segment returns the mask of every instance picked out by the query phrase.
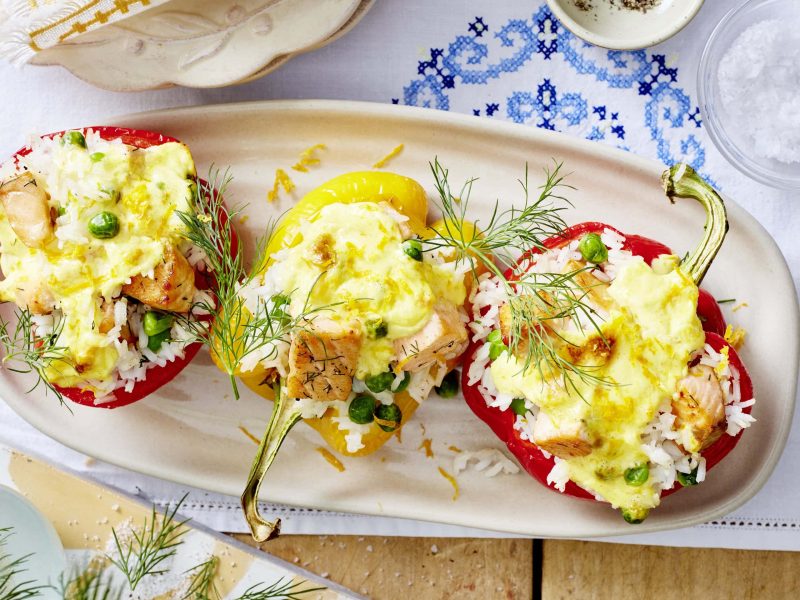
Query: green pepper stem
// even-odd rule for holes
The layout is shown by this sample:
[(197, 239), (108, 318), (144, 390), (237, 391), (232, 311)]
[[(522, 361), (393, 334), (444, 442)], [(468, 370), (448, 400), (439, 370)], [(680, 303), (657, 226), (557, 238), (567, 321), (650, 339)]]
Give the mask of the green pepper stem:
[(702, 204), (706, 211), (706, 220), (703, 237), (699, 245), (680, 263), (683, 269), (699, 286), (722, 245), (729, 228), (726, 209), (723, 201), (719, 194), (699, 176), (693, 168), (684, 163), (678, 163), (662, 173), (662, 180), (666, 194), (671, 202), (675, 203), (675, 197), (692, 198)]
[(281, 393), (280, 386), (276, 385), (273, 411), (265, 433), (252, 466), (245, 489), (241, 497), (242, 506), (253, 537), (258, 542), (266, 541), (277, 537), (280, 532), (280, 518), (271, 523), (262, 518), (258, 509), (258, 497), (262, 482), (268, 470), (275, 458), (283, 441), (291, 429), (302, 417), (298, 403), (291, 400), (285, 401)]

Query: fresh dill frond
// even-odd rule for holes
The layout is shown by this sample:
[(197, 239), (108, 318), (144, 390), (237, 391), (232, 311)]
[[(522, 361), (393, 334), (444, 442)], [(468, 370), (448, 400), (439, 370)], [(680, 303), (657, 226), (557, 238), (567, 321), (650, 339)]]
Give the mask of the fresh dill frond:
[(269, 585), (265, 584), (258, 584), (249, 588), (240, 596), (235, 600), (269, 600), (273, 599), (288, 600), (301, 600), (309, 594), (326, 590), (326, 587), (305, 587), (307, 582), (302, 581), (298, 582), (291, 580), (285, 581), (281, 578), (274, 583)]
[(219, 600), (221, 596), (215, 585), (215, 580), (219, 564), (219, 558), (212, 555), (209, 559), (184, 572), (191, 575), (189, 586), (185, 594), (183, 595), (182, 600)]
[(167, 507), (162, 515), (158, 515), (154, 505), (151, 515), (145, 519), (141, 528), (121, 537), (115, 528), (112, 532), (117, 552), (117, 557), (107, 555), (108, 560), (124, 574), (133, 592), (143, 578), (149, 575), (159, 575), (167, 572), (163, 562), (173, 557), (182, 542), (181, 538), (188, 531), (184, 526), (188, 521), (176, 521), (176, 515), (188, 495), (184, 495), (172, 508)]
[(12, 325), (0, 315), (0, 350), (3, 354), (2, 365), (10, 371), (23, 374), (34, 373), (37, 378), (28, 393), (43, 385), (58, 398), (61, 403), (65, 404), (61, 393), (50, 381), (46, 372), (55, 362), (68, 363), (67, 348), (57, 344), (64, 324), (63, 319), (56, 320), (52, 333), (44, 336), (37, 336), (32, 313), (26, 308), (17, 308), (15, 312), (16, 324)]
[(279, 342), (288, 341), (292, 331), (306, 327), (318, 313), (331, 309), (335, 304), (311, 308), (310, 298), (316, 283), (311, 288), (299, 313), (294, 317), (273, 299), (259, 301), (252, 312), (241, 292), (260, 278), (268, 263), (267, 249), (278, 224), (278, 219), (268, 222), (265, 232), (256, 242), (255, 256), (249, 269), (245, 267), (243, 243), (238, 242), (231, 223), (243, 210), (241, 206), (228, 210), (224, 205), (223, 196), (231, 180), (231, 176), (212, 170), (207, 182), (201, 182), (196, 188), (191, 212), (177, 213), (186, 227), (185, 238), (204, 251), (209, 270), (214, 282), (209, 292), (213, 300), (200, 302), (193, 307), (193, 312), (207, 313), (213, 317), (210, 322), (187, 317), (180, 317), (181, 326), (196, 340), (208, 344), (216, 362), (228, 373), (235, 398), (239, 397), (235, 376), (243, 360), (256, 353), (262, 354), (261, 360), (277, 357)]
[(546, 325), (552, 322), (571, 320), (582, 334), (593, 333), (605, 343), (599, 316), (588, 300), (589, 292), (577, 279), (592, 267), (579, 267), (563, 273), (539, 273), (530, 271), (525, 261), (519, 259), (548, 249), (543, 244), (549, 238), (560, 235), (567, 226), (561, 215), (571, 204), (561, 191), (574, 188), (566, 183), (562, 164), (555, 163), (553, 169), (545, 169), (545, 180), (537, 196), (530, 193), (528, 168), (526, 164), (524, 179), (519, 180), (523, 193), (523, 203), (501, 210), (499, 199), (495, 202), (488, 221), (470, 220), (469, 215), (470, 196), (475, 179), (469, 179), (457, 195), (452, 192), (447, 171), (436, 159), (431, 165), (438, 196), (438, 204), (443, 216), (443, 224), (433, 229), (436, 235), (422, 241), (425, 251), (455, 252), (455, 261), (467, 261), (475, 278), (483, 270), (501, 282), (510, 314), (509, 348), (512, 353), (524, 355), (523, 371), (532, 367), (537, 369), (543, 381), (559, 381), (566, 390), (579, 392), (577, 381), (598, 385), (611, 385), (608, 381), (594, 373), (599, 367), (572, 359), (568, 350), (575, 345)]
[(32, 580), (18, 581), (26, 570), (25, 566), (32, 555), (17, 557), (11, 556), (5, 549), (9, 539), (14, 533), (12, 527), (0, 529), (0, 597), (4, 600), (26, 600), (40, 596), (45, 586), (38, 585)]
[(97, 569), (90, 566), (83, 570), (75, 570), (70, 574), (62, 573), (58, 584), (51, 587), (65, 600), (121, 600), (124, 592), (123, 586), (114, 583), (113, 574), (106, 569)]

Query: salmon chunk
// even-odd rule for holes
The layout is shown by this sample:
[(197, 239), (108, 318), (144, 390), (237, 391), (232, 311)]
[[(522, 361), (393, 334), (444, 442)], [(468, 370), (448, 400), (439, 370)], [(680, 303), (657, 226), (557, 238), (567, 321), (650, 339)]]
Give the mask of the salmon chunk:
[(722, 389), (713, 368), (706, 365), (696, 365), (690, 369), (689, 374), (678, 383), (678, 390), (672, 401), (672, 412), (676, 417), (676, 428), (690, 434), (690, 442), (687, 450), (693, 452), (702, 450), (718, 439), (722, 432), (720, 425), (725, 421), (725, 405)]
[(32, 314), (41, 315), (51, 314), (55, 306), (55, 300), (51, 291), (42, 281), (32, 281), (16, 289), (16, 305), (27, 308)]
[(559, 458), (568, 459), (586, 456), (592, 452), (592, 442), (584, 424), (580, 421), (562, 423), (556, 426), (549, 416), (543, 412), (538, 413), (533, 429), (533, 441), (541, 449)]
[(154, 277), (150, 278), (140, 275), (133, 277), (130, 283), (123, 286), (122, 293), (154, 308), (175, 312), (189, 312), (195, 292), (194, 271), (188, 261), (173, 245), (166, 249), (164, 257), (154, 270)]
[(435, 363), (442, 363), (458, 356), (465, 351), (468, 344), (468, 336), (466, 328), (455, 305), (440, 301), (435, 304), (433, 314), (425, 326), (417, 333), (394, 341), (395, 354), (400, 369), (412, 372), (419, 371)]
[(0, 184), (0, 199), (11, 227), (19, 239), (27, 246), (33, 248), (41, 248), (52, 238), (54, 229), (51, 213), (46, 192), (38, 186), (32, 174), (27, 172), (11, 180)]
[(287, 380), (287, 393), (290, 398), (309, 398), (321, 401), (345, 401), (351, 392), (353, 379), (361, 346), (361, 327), (356, 323), (343, 325), (327, 319), (316, 319), (305, 328), (298, 331), (292, 335), (289, 357), (289, 372)]

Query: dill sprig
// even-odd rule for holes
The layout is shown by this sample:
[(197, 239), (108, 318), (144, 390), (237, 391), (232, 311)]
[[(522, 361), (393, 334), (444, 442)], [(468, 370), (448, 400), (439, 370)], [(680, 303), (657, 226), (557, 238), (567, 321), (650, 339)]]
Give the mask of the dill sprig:
[(0, 597), (4, 600), (25, 600), (40, 596), (45, 586), (37, 585), (31, 580), (14, 582), (26, 571), (25, 566), (31, 556), (30, 554), (15, 558), (5, 551), (8, 540), (14, 533), (12, 527), (0, 529)]
[(188, 589), (181, 600), (220, 600), (220, 595), (218, 589), (216, 588), (215, 581), (219, 564), (219, 558), (212, 555), (210, 558), (186, 571), (185, 573), (191, 575)]
[(15, 312), (16, 324), (12, 325), (0, 315), (0, 350), (3, 354), (2, 365), (10, 371), (23, 374), (33, 373), (38, 377), (27, 393), (33, 392), (39, 385), (44, 385), (47, 390), (55, 394), (61, 403), (65, 404), (61, 393), (49, 380), (45, 371), (57, 361), (67, 363), (67, 348), (57, 344), (64, 324), (63, 319), (57, 319), (51, 334), (37, 337), (32, 313), (26, 308), (17, 308)]
[(306, 582), (297, 582), (292, 580), (286, 581), (282, 578), (272, 584), (258, 584), (249, 588), (240, 596), (235, 600), (268, 600), (272, 599), (291, 600), (301, 600), (306, 595), (315, 592), (324, 591), (326, 587), (304, 587)]
[(117, 557), (107, 556), (110, 562), (124, 574), (133, 592), (142, 579), (149, 575), (158, 575), (168, 572), (163, 563), (175, 555), (182, 541), (181, 537), (188, 531), (184, 526), (188, 521), (178, 521), (174, 518), (188, 495), (184, 495), (171, 509), (167, 507), (162, 515), (158, 515), (154, 505), (151, 515), (145, 519), (142, 528), (132, 532), (129, 539), (125, 535), (122, 540), (115, 529), (111, 529), (117, 552)]
[(585, 383), (606, 385), (611, 383), (594, 373), (598, 367), (572, 360), (564, 349), (574, 345), (547, 325), (570, 319), (583, 335), (593, 332), (606, 343), (599, 323), (600, 317), (589, 301), (590, 290), (580, 285), (578, 278), (591, 267), (579, 267), (563, 273), (539, 273), (528, 270), (524, 260), (519, 264), (519, 257), (545, 250), (544, 240), (559, 235), (567, 226), (560, 213), (572, 205), (561, 191), (574, 188), (565, 182), (561, 163), (555, 163), (552, 169), (545, 169), (545, 180), (538, 195), (530, 194), (528, 165), (523, 179), (519, 180), (525, 200), (519, 205), (502, 210), (498, 199), (487, 222), (472, 221), (468, 218), (470, 198), (475, 178), (467, 180), (457, 195), (452, 192), (447, 171), (436, 159), (431, 165), (438, 197), (438, 203), (443, 215), (443, 224), (434, 229), (436, 236), (422, 241), (425, 251), (440, 250), (455, 252), (457, 261), (467, 261), (476, 278), (479, 270), (486, 270), (500, 282), (505, 292), (511, 318), (509, 348), (512, 353), (524, 355), (523, 372), (532, 366), (537, 369), (543, 381), (559, 381), (567, 391), (579, 391), (576, 379)]
[(90, 567), (84, 570), (75, 570), (69, 575), (63, 572), (57, 585), (51, 587), (65, 600), (121, 600), (124, 591), (122, 586), (114, 583), (113, 575), (105, 569), (97, 569)]
[(216, 361), (228, 374), (235, 397), (240, 398), (235, 377), (243, 361), (257, 352), (262, 360), (275, 358), (279, 353), (279, 342), (288, 342), (291, 332), (306, 328), (320, 312), (330, 310), (335, 304), (311, 308), (310, 298), (316, 283), (311, 288), (298, 315), (290, 315), (285, 304), (292, 294), (278, 294), (272, 298), (259, 300), (253, 312), (248, 307), (241, 291), (255, 283), (268, 264), (267, 249), (274, 234), (279, 219), (270, 220), (263, 235), (256, 240), (255, 256), (249, 269), (245, 267), (243, 243), (238, 242), (231, 222), (243, 211), (243, 205), (227, 209), (222, 199), (231, 181), (230, 174), (212, 170), (207, 181), (197, 185), (190, 211), (177, 213), (187, 229), (183, 236), (204, 252), (209, 270), (214, 280), (210, 293), (211, 299), (198, 302), (191, 311), (212, 314), (210, 323), (191, 318), (179, 317), (184, 328), (195, 340), (208, 344)]

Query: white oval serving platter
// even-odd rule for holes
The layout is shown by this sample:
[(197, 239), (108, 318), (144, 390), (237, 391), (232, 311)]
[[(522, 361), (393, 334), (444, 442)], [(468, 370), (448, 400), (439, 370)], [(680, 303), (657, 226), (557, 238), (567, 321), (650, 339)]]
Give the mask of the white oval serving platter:
[[(574, 499), (551, 492), (523, 473), (490, 478), (468, 470), (458, 476), (459, 498), (438, 467), (452, 473), (453, 445), (465, 451), (504, 447), (461, 400), (430, 398), (403, 429), (402, 443), (394, 439), (370, 457), (343, 460), (346, 470), (340, 474), (314, 450), (324, 444), (315, 431), (301, 424), (292, 431), (263, 486), (264, 500), (327, 510), (419, 519), (536, 536), (587, 537), (647, 532), (692, 525), (727, 514), (752, 497), (768, 478), (785, 445), (794, 407), (798, 366), (798, 338), (798, 308), (795, 290), (782, 254), (767, 232), (737, 204), (729, 201), (730, 233), (704, 284), (715, 296), (749, 304), (730, 318), (749, 332), (741, 354), (752, 375), (759, 400), (752, 413), (758, 420), (735, 449), (700, 486), (673, 494), (642, 524), (631, 528), (607, 505)], [(471, 203), (476, 215), (485, 217), (497, 198), (504, 205), (521, 199), (520, 179), (528, 162), (532, 187), (543, 181), (542, 167), (561, 160), (575, 190), (568, 195), (576, 207), (565, 214), (569, 223), (599, 219), (626, 232), (643, 234), (665, 242), (680, 256), (700, 240), (704, 219), (702, 208), (688, 199), (671, 206), (660, 188), (662, 165), (607, 146), (533, 128), (431, 110), (375, 104), (328, 101), (293, 101), (207, 106), (119, 117), (109, 124), (149, 129), (175, 136), (191, 146), (201, 174), (212, 165), (230, 168), (235, 177), (227, 195), (229, 203), (250, 203), (239, 232), (250, 248), (269, 217), (287, 210), (294, 200), (285, 194), (274, 204), (266, 200), (277, 167), (288, 171), (297, 185), (294, 198), (342, 172), (367, 169), (401, 142), (406, 147), (386, 168), (414, 178), (433, 191), (428, 162), (436, 158), (449, 169), (453, 186), (477, 176)], [(113, 411), (73, 406), (73, 415), (40, 389), (26, 395), (30, 382), (6, 372), (0, 373), (0, 394), (26, 421), (72, 448), (123, 467), (184, 484), (237, 496), (241, 493), (256, 447), (239, 428), (261, 435), (271, 404), (243, 388), (241, 400), (233, 400), (228, 383), (204, 352), (175, 380), (144, 401)], [(321, 165), (304, 174), (290, 170), (303, 150), (317, 143), (326, 144)], [(434, 457), (428, 458), (419, 448), (423, 437), (433, 440)]]

